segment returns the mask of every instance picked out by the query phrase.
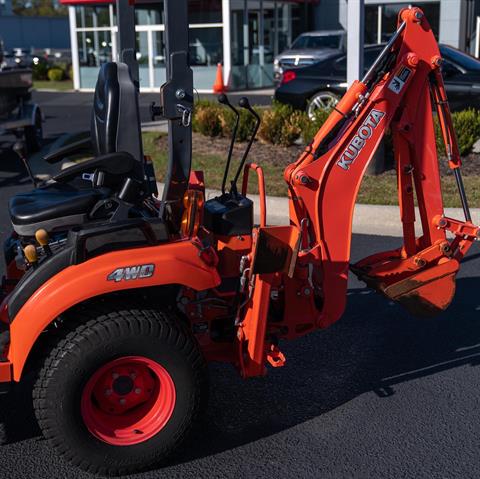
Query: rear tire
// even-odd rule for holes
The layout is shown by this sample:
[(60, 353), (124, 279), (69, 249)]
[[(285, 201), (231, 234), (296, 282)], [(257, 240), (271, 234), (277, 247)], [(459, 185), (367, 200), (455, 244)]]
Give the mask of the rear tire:
[(49, 354), (40, 372), (33, 391), (35, 413), (41, 430), (52, 447), (69, 462), (89, 472), (111, 475), (125, 474), (148, 469), (165, 461), (183, 442), (207, 398), (207, 379), (206, 366), (195, 339), (172, 313), (150, 309), (111, 310), (106, 314), (87, 311), (85, 321), (71, 325)]

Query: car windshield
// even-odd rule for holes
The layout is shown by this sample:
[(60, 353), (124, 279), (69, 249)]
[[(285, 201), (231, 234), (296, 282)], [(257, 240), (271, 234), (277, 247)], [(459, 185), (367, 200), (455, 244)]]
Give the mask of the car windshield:
[(440, 46), (440, 51), (442, 56), (463, 68), (466, 70), (475, 71), (480, 71), (480, 61), (473, 57), (467, 54), (456, 49), (450, 47)]
[(341, 35), (339, 34), (333, 34), (331, 35), (318, 36), (308, 35), (303, 35), (296, 39), (292, 45), (292, 49), (313, 49), (332, 48), (337, 49), (340, 47)]

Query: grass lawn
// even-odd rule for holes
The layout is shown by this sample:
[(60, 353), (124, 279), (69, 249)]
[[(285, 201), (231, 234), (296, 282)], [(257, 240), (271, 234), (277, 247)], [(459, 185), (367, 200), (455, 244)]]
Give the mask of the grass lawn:
[(39, 89), (47, 89), (60, 91), (73, 90), (73, 82), (70, 80), (66, 80), (57, 82), (53, 81), (47, 81), (34, 81), (34, 88), (38, 90)]
[[(392, 171), (376, 176), (365, 176), (360, 189), (357, 201), (358, 203), (392, 205), (398, 204), (396, 180), (396, 176)], [(205, 181), (207, 188), (220, 189), (227, 153), (215, 155), (195, 154), (194, 150), (193, 157), (193, 169), (203, 170), (205, 175)], [(163, 181), (166, 172), (167, 158), (167, 152), (159, 150), (155, 143), (158, 133), (148, 132), (143, 134), (145, 153), (151, 156), (155, 166), (158, 181)], [(284, 167), (266, 163), (261, 165), (264, 170), (267, 194), (274, 196), (286, 196), (287, 190), (283, 177)], [(446, 207), (461, 207), (453, 175), (449, 175), (442, 178), (442, 183), (444, 203)], [(471, 207), (480, 207), (480, 175), (467, 175), (463, 178)], [(254, 173), (251, 177), (249, 192), (253, 193), (258, 192)]]

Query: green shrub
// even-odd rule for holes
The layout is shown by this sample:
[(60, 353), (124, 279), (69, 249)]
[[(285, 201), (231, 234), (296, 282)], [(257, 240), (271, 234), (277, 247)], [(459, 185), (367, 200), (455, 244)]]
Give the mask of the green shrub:
[[(471, 108), (469, 109), (452, 113), (452, 121), (454, 130), (456, 134), (460, 155), (465, 156), (471, 153), (473, 146), (478, 139), (480, 139), (480, 112)], [(445, 148), (438, 119), (437, 117), (435, 120), (435, 128), (437, 148), (439, 155), (445, 156), (446, 154)]]
[[(230, 137), (234, 128), (236, 117), (232, 110), (226, 107), (221, 106), (216, 101), (200, 100), (195, 103), (195, 110), (193, 120), (193, 130), (198, 133), (211, 137), (221, 136), (226, 137)], [(247, 110), (238, 108), (240, 115), (239, 126), (237, 132), (237, 141), (242, 142), (249, 139), (255, 123), (254, 117)]]
[(73, 69), (72, 64), (65, 62), (60, 62), (55, 64), (53, 68), (58, 68), (62, 70), (63, 72), (63, 78), (66, 79), (73, 79)]
[(267, 143), (284, 146), (291, 146), (300, 136), (302, 131), (303, 117), (301, 112), (296, 111), (290, 106), (282, 103), (274, 102), (272, 109), (265, 111), (262, 118), (262, 123), (258, 135), (261, 140)]
[(61, 68), (55, 67), (54, 67), (48, 70), (48, 79), (51, 81), (56, 81), (54, 82), (62, 81), (64, 78), (64, 72)]
[(192, 125), (193, 131), (209, 137), (213, 137), (220, 136), (222, 132), (222, 125), (220, 117), (220, 108), (212, 102), (206, 103), (201, 102), (196, 104)]
[(45, 61), (41, 61), (32, 66), (32, 76), (34, 81), (44, 81), (48, 79), (48, 75), (49, 65)]
[(307, 144), (311, 143), (313, 139), (330, 114), (330, 110), (318, 110), (315, 112), (315, 116), (312, 121), (305, 112), (302, 126), (302, 133), (303, 143)]
[[(247, 110), (241, 108), (237, 108), (240, 114), (239, 124), (236, 137), (238, 142), (244, 142), (250, 139), (256, 120)], [(229, 137), (232, 135), (237, 116), (228, 108), (221, 108), (220, 115), (222, 126), (222, 136)], [(263, 113), (260, 109), (255, 109), (261, 118)]]

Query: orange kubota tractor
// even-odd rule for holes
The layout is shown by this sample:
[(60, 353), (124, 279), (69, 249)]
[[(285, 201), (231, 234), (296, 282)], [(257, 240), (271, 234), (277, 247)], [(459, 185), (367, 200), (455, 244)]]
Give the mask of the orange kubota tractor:
[[(120, 33), (120, 62), (102, 65), (95, 92), (90, 143), (95, 157), (62, 171), (49, 182), (11, 199), (9, 208), (14, 231), (6, 246), (7, 273), (3, 285), (0, 382), (18, 382), (34, 371), (33, 401), (38, 423), (52, 447), (73, 464), (93, 472), (119, 474), (152, 467), (178, 448), (205, 402), (207, 390), (207, 361), (231, 362), (244, 378), (265, 375), (268, 366), (278, 367), (286, 364), (278, 340), (295, 338), (336, 323), (345, 309), (353, 210), (361, 179), (387, 129), (392, 131), (404, 243), (400, 249), (374, 254), (349, 268), (367, 284), (415, 314), (431, 316), (447, 308), (453, 297), (458, 266), (480, 231), (471, 220), (460, 172), (460, 160), (441, 73), (442, 59), (427, 19), (417, 7), (400, 11), (398, 29), (362, 81), (355, 81), (300, 158), (284, 170), (289, 192), (290, 226), (270, 226), (267, 222), (264, 181), (261, 167), (246, 161), (258, 124), (229, 188), (225, 188), (231, 157), (230, 149), (221, 195), (206, 202), (201, 172), (190, 172), (193, 82), (188, 60), (187, 0), (165, 0), (167, 80), (160, 93), (161, 104), (151, 110), (169, 121), (169, 166), (163, 199), (158, 200), (151, 165), (143, 156), (138, 109), (138, 70), (135, 66), (133, 4), (118, 0), (117, 11)], [(466, 220), (444, 217), (432, 113), (437, 110), (449, 164), (455, 174)], [(253, 201), (247, 195), (249, 172), (258, 175), (260, 195), (260, 225), (254, 225)], [(53, 163), (86, 145), (80, 142), (47, 157)], [(418, 203), (423, 234), (416, 238), (414, 197)], [(224, 95), (219, 100), (238, 114)], [(255, 113), (245, 98), (239, 105)]]

